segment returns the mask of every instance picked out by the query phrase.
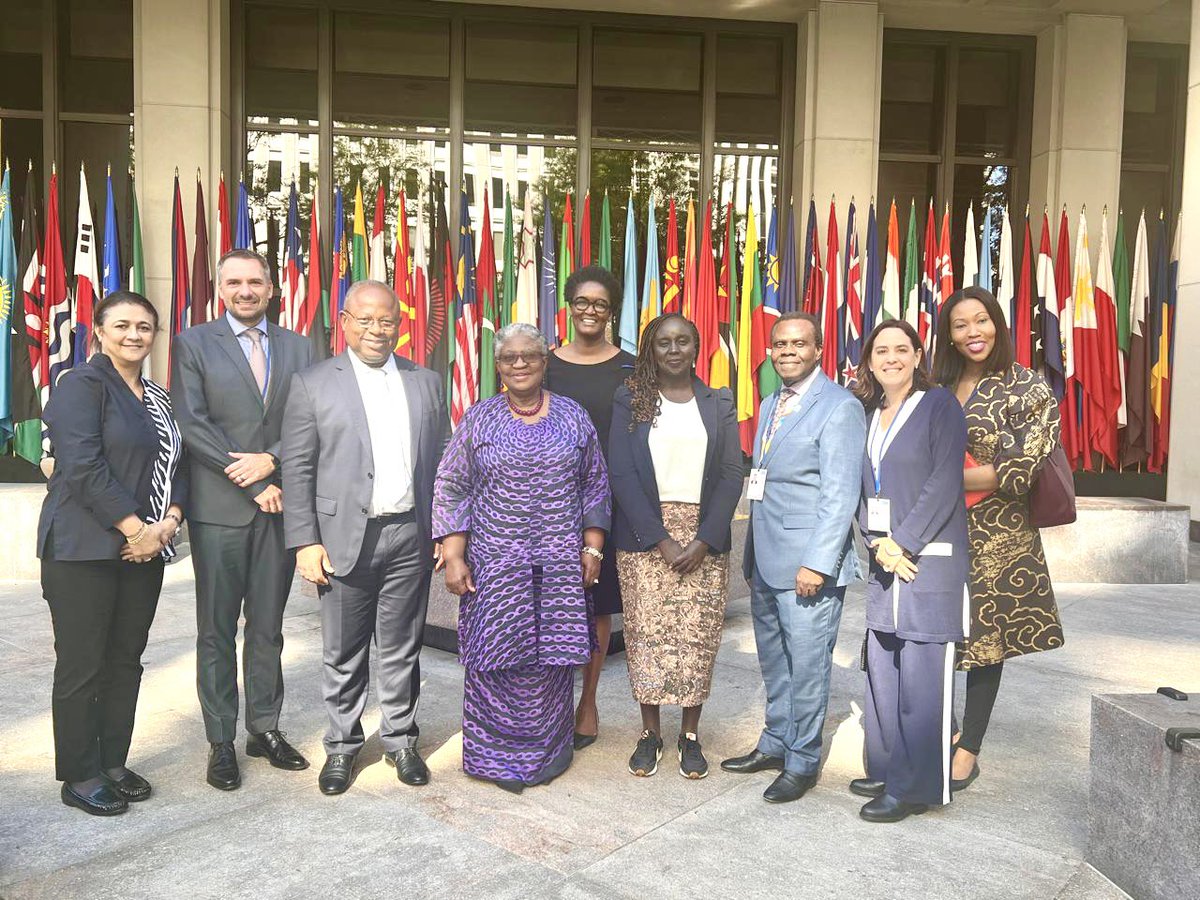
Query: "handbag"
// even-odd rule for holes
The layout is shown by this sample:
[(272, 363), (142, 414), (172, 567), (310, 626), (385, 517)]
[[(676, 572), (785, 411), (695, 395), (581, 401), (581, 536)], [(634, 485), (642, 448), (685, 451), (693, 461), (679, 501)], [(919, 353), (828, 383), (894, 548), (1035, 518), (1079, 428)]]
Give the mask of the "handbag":
[(1039, 529), (1074, 523), (1077, 517), (1075, 490), (1071, 468), (1064, 450), (1060, 444), (1054, 448), (1035, 480), (1029, 496), (1030, 519), (1033, 526)]

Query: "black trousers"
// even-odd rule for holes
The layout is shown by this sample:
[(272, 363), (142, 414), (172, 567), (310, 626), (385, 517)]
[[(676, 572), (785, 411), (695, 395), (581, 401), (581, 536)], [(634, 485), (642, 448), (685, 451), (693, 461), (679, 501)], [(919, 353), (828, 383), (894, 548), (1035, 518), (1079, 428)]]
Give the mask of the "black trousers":
[(41, 571), (42, 591), (50, 609), (55, 640), (56, 659), (52, 697), (52, 709), (56, 759), (56, 777), (61, 781), (83, 781), (97, 776), (102, 769), (123, 766), (128, 756), (143, 668), (141, 660), (160, 595), (164, 568), (163, 560), (157, 558), (141, 565), (117, 560), (77, 561), (42, 560)]

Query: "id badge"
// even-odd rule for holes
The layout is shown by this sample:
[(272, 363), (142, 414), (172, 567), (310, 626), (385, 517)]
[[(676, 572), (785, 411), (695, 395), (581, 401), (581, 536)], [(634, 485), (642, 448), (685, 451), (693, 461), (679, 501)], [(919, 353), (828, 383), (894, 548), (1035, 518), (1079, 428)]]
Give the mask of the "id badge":
[(886, 534), (890, 533), (890, 500), (886, 498), (867, 498), (867, 523), (868, 531), (875, 533)]
[(747, 499), (753, 501), (762, 501), (764, 498), (767, 470), (763, 468), (752, 468), (749, 477), (747, 492)]

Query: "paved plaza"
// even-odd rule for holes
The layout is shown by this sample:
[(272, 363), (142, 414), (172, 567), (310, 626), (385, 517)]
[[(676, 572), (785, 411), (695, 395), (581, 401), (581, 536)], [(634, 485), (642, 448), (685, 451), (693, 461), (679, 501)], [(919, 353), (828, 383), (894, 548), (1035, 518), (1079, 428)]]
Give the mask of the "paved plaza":
[[(462, 774), (459, 726), (462, 673), (453, 655), (427, 648), (422, 657), (421, 742), (434, 778), (426, 788), (399, 785), (373, 737), (360, 756), (357, 780), (345, 796), (327, 798), (317, 791), (324, 717), (319, 686), (321, 640), (316, 598), (295, 584), (286, 621), (284, 730), (314, 765), (303, 773), (280, 772), (241, 753), (243, 788), (224, 794), (204, 784), (206, 746), (195, 692), (194, 599), (191, 565), (171, 565), (145, 658), (146, 669), (130, 765), (154, 784), (154, 797), (115, 819), (95, 819), (60, 804), (54, 772), (49, 704), (54, 656), (48, 612), (35, 583), (0, 584), (0, 894), (1, 898), (146, 897), (537, 897), (800, 897), (1108, 900), (1125, 896), (1082, 861), (1086, 854), (1090, 698), (1093, 693), (1152, 691), (1165, 683), (1200, 692), (1200, 577), (1180, 586), (1057, 585), (1067, 646), (1009, 664), (981, 763), (983, 775), (949, 807), (894, 825), (868, 825), (856, 816), (862, 802), (845, 788), (860, 773), (863, 676), (857, 665), (864, 620), (861, 584), (849, 593), (835, 659), (826, 762), (819, 785), (798, 803), (773, 807), (760, 798), (772, 775), (734, 776), (718, 770), (719, 759), (751, 749), (761, 724), (763, 698), (744, 583), (736, 575), (710, 701), (705, 709), (701, 736), (712, 774), (702, 782), (681, 779), (670, 754), (653, 779), (633, 778), (624, 767), (640, 729), (621, 654), (611, 658), (601, 686), (601, 736), (555, 783), (514, 796)], [(673, 745), (678, 713), (663, 715), (668, 745)], [(1200, 574), (1200, 553), (1193, 544), (1191, 571)]]

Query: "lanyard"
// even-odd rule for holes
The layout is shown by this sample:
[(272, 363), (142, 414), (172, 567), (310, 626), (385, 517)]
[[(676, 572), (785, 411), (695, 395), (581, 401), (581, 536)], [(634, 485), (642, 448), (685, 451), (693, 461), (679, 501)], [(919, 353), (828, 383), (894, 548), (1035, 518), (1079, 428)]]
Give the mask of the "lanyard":
[(878, 456), (876, 453), (875, 436), (878, 432), (879, 416), (874, 420), (868, 446), (870, 460), (874, 477), (875, 493), (877, 497), (881, 490), (881, 470), (883, 454), (888, 446), (888, 437), (898, 421), (902, 418), (904, 409), (910, 398), (906, 398), (884, 432), (882, 441), (878, 444)]

